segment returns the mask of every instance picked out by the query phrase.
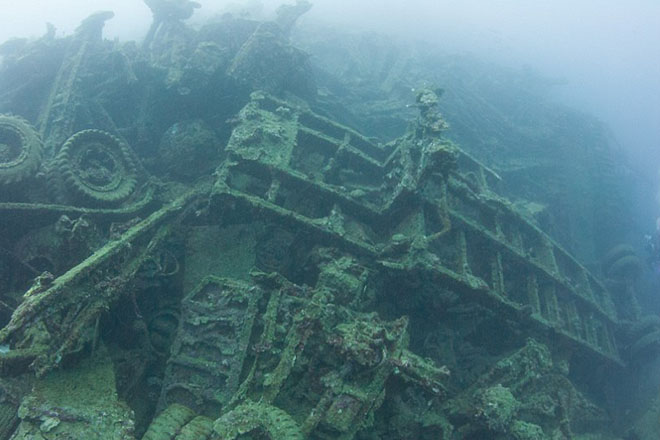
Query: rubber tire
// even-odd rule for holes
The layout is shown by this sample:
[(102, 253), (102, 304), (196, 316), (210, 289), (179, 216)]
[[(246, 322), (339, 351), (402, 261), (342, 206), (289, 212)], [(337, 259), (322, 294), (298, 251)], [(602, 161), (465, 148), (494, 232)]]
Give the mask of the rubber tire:
[(0, 151), (9, 152), (11, 155), (2, 155), (8, 157), (0, 157), (0, 184), (4, 185), (19, 182), (34, 175), (39, 167), (41, 161), (43, 146), (40, 137), (34, 128), (26, 121), (19, 117), (8, 115), (0, 115)]
[[(101, 130), (90, 129), (77, 132), (67, 140), (60, 150), (55, 161), (56, 170), (62, 177), (63, 184), (67, 192), (76, 199), (85, 204), (93, 206), (114, 206), (126, 200), (135, 190), (138, 178), (135, 156), (130, 147), (113, 135)], [(107, 182), (95, 183), (85, 176), (87, 159), (94, 156), (110, 166), (101, 168), (109, 173), (109, 178)]]

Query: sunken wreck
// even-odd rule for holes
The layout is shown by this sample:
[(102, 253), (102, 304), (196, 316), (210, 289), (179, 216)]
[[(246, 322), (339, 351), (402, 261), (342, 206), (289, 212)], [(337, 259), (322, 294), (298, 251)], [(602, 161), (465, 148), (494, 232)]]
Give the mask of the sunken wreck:
[[(100, 12), (84, 20), (73, 35), (57, 38), (53, 28), (37, 40), (11, 40), (0, 46), (0, 389), (0, 440), (17, 439), (517, 439), (650, 439), (660, 428), (658, 392), (636, 394), (660, 349), (660, 320), (644, 314), (636, 299), (636, 280), (644, 266), (629, 246), (616, 246), (595, 269), (583, 255), (614, 243), (569, 248), (570, 237), (594, 238), (560, 216), (534, 216), (534, 199), (522, 208), (512, 188), (534, 175), (541, 187), (557, 174), (507, 168), (450, 139), (441, 90), (428, 86), (406, 90), (409, 107), (401, 106), (399, 121), (410, 125), (390, 142), (366, 134), (394, 115), (367, 111), (350, 121), (361, 91), (337, 94), (328, 73), (316, 74), (308, 55), (290, 40), (294, 24), (312, 6), (305, 2), (281, 7), (273, 22), (224, 15), (195, 30), (184, 23), (198, 6), (191, 1), (145, 1), (154, 13), (153, 25), (141, 44), (104, 40), (101, 29), (113, 13)], [(564, 183), (574, 178), (602, 187), (610, 153), (601, 146), (571, 168), (555, 169)], [(563, 206), (605, 210), (617, 203), (615, 187), (601, 200), (575, 201), (567, 184)], [(479, 127), (463, 129), (467, 143)]]

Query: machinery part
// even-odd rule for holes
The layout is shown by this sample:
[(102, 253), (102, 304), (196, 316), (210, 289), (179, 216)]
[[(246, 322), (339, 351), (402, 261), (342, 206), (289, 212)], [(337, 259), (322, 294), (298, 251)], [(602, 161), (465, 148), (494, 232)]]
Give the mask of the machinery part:
[(175, 438), (175, 440), (208, 440), (213, 432), (213, 420), (204, 416), (197, 416), (181, 428), (180, 432)]
[(641, 337), (632, 344), (630, 348), (630, 354), (632, 359), (636, 359), (651, 358), (657, 355), (660, 351), (660, 330), (655, 329)]
[(205, 440), (209, 438), (213, 432), (213, 420), (204, 416), (196, 416), (193, 410), (184, 406), (175, 403), (169, 406), (155, 418), (142, 438), (142, 440)]
[(247, 401), (221, 417), (214, 422), (214, 430), (223, 439), (232, 440), (237, 438), (241, 435), (251, 431), (260, 429), (266, 432), (270, 438), (276, 439), (303, 440), (303, 435), (297, 423), (284, 411), (267, 403)]
[(40, 163), (42, 152), (42, 143), (38, 134), (28, 122), (19, 117), (8, 115), (0, 115), (0, 184), (7, 184), (21, 181), (25, 178), (34, 174)]
[(90, 129), (78, 132), (69, 138), (62, 147), (55, 161), (55, 168), (61, 177), (66, 191), (84, 203), (94, 205), (115, 205), (127, 199), (134, 191), (138, 180), (136, 162), (134, 155), (129, 146), (116, 137), (101, 130)]
[[(228, 403), (239, 389), (241, 372), (244, 368), (244, 362), (249, 351), (249, 345), (257, 311), (257, 305), (263, 290), (239, 281), (209, 276), (181, 301), (181, 314), (176, 335), (169, 351), (170, 356), (163, 380), (163, 386), (159, 407), (166, 407), (175, 402), (186, 406), (198, 413), (208, 415), (218, 415), (222, 407)], [(156, 331), (149, 336), (156, 337)], [(211, 394), (207, 390), (217, 390)]]
[[(0, 440), (8, 440), (14, 432), (20, 421), (17, 414), (18, 404), (14, 404), (11, 402), (0, 402)], [(0, 395), (4, 394), (2, 390), (0, 390)]]
[[(0, 330), (0, 343), (21, 349), (10, 351), (9, 355), (22, 354), (23, 358), (31, 356), (37, 359), (29, 363), (39, 377), (58, 366), (64, 358), (80, 351), (81, 347), (89, 344), (101, 313), (108, 310), (126, 294), (127, 283), (134, 278), (141, 262), (168, 237), (170, 230), (165, 224), (169, 221), (175, 221), (183, 213), (187, 212), (186, 207), (209, 190), (196, 188), (168, 204), (133, 226), (95, 253), (54, 280), (44, 290), (25, 297), (13, 314), (9, 323)], [(29, 330), (34, 324), (43, 329), (37, 336)], [(0, 368), (8, 355), (0, 356)], [(99, 292), (99, 295), (88, 296), (89, 291)], [(61, 312), (70, 308), (76, 312), (72, 313)], [(49, 322), (45, 326), (40, 322)]]
[(195, 415), (194, 411), (184, 406), (175, 403), (166, 408), (150, 425), (142, 440), (168, 440), (175, 439), (178, 432), (189, 422), (194, 419)]
[(168, 129), (163, 136), (160, 143), (156, 160), (158, 167), (175, 180), (185, 182), (192, 182), (204, 174), (211, 174), (219, 164), (220, 148), (221, 143), (212, 129), (200, 120), (177, 122)]
[(641, 275), (644, 269), (643, 263), (639, 257), (633, 254), (631, 255), (625, 255), (613, 262), (608, 269), (607, 274), (608, 277), (616, 279), (628, 278), (635, 279)]
[(635, 251), (633, 247), (629, 245), (625, 244), (620, 244), (611, 248), (605, 255), (602, 260), (602, 269), (603, 273), (607, 276), (611, 276), (612, 267), (620, 263), (620, 261), (630, 256), (636, 256)]
[(180, 321), (180, 317), (178, 312), (170, 308), (158, 311), (154, 316), (149, 319), (148, 327), (149, 340), (156, 353), (163, 356), (167, 356)]

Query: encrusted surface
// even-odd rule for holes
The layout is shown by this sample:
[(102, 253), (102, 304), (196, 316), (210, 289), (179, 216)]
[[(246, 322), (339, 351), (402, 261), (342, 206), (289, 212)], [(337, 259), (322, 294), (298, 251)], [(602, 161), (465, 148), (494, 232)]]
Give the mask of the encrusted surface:
[[(0, 282), (0, 438), (103, 438), (161, 440), (257, 438), (290, 439), (517, 439), (622, 438), (628, 427), (645, 440), (658, 424), (651, 394), (637, 403), (619, 383), (640, 384), (650, 376), (660, 348), (660, 321), (644, 318), (635, 293), (644, 266), (631, 248), (618, 246), (602, 262), (607, 284), (555, 239), (571, 234), (550, 230), (565, 224), (547, 213), (548, 200), (511, 200), (503, 194), (512, 170), (497, 168), (479, 145), (459, 145), (449, 139), (452, 129), (440, 112), (442, 91), (431, 87), (405, 87), (409, 111), (394, 111), (397, 98), (383, 96), (386, 114), (351, 118), (342, 110), (372, 86), (357, 81), (340, 96), (315, 81), (333, 81), (331, 76), (314, 78), (311, 59), (288, 41), (292, 25), (310, 6), (305, 1), (278, 10), (276, 21), (264, 23), (228, 14), (196, 30), (183, 23), (199, 5), (190, 1), (147, 1), (155, 19), (141, 47), (103, 40), (101, 30), (113, 13), (101, 12), (87, 19), (71, 37), (57, 38), (52, 29), (41, 39), (20, 44), (4, 58), (0, 76), (13, 89), (0, 94), (0, 111), (25, 113), (41, 134), (45, 148), (27, 120), (0, 115), (0, 185), (26, 184), (1, 203)], [(401, 113), (406, 113), (410, 129), (386, 144), (358, 133), (359, 121), (392, 119), (393, 126), (402, 127)], [(30, 74), (33, 61), (45, 66), (42, 77)], [(635, 426), (617, 415), (628, 411), (639, 419)], [(469, 114), (457, 125), (465, 140), (469, 122)], [(474, 104), (469, 113), (486, 111)]]

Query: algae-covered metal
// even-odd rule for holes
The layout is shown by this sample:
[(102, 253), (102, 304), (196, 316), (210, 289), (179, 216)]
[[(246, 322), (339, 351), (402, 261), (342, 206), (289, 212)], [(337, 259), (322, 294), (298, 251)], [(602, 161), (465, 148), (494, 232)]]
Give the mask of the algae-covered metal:
[[(245, 122), (236, 128), (227, 149), (233, 154), (222, 169), (213, 197), (226, 202), (225, 195), (298, 224), (300, 229), (325, 236), (348, 248), (355, 247), (365, 256), (370, 256), (388, 275), (398, 280), (427, 278), (439, 286), (451, 285), (464, 295), (530, 321), (542, 331), (551, 329), (581, 350), (594, 354), (604, 360), (621, 363), (613, 333), (617, 318), (610, 293), (589, 271), (514, 208), (512, 204), (492, 190), (488, 180), (496, 181), (496, 175), (452, 144), (433, 139), (407, 137), (387, 147), (379, 147), (348, 129), (304, 110), (298, 110), (270, 97), (257, 95), (241, 114)], [(420, 159), (411, 159), (416, 149)]]
[[(306, 1), (280, 9), (274, 22), (262, 22), (226, 15), (196, 31), (183, 23), (199, 5), (192, 1), (146, 1), (155, 21), (141, 48), (104, 41), (100, 32), (110, 13), (93, 14), (71, 37), (57, 38), (51, 32), (7, 57), (0, 76), (16, 87), (0, 96), (0, 112), (17, 111), (28, 119), (0, 115), (0, 143), (7, 160), (0, 167), (0, 186), (17, 190), (0, 195), (0, 440), (25, 438), (218, 439), (249, 438), (298, 439), (490, 438), (551, 439), (609, 435), (614, 395), (611, 378), (628, 373), (657, 342), (657, 321), (633, 322), (635, 256), (628, 251), (611, 256), (607, 272), (620, 276), (626, 298), (610, 289), (501, 192), (502, 176), (444, 136), (449, 127), (438, 111), (438, 90), (421, 87), (411, 99), (420, 115), (400, 138), (384, 144), (320, 113), (308, 57), (287, 40), (294, 22), (311, 6)], [(33, 91), (25, 73), (34, 58), (49, 66)]]

